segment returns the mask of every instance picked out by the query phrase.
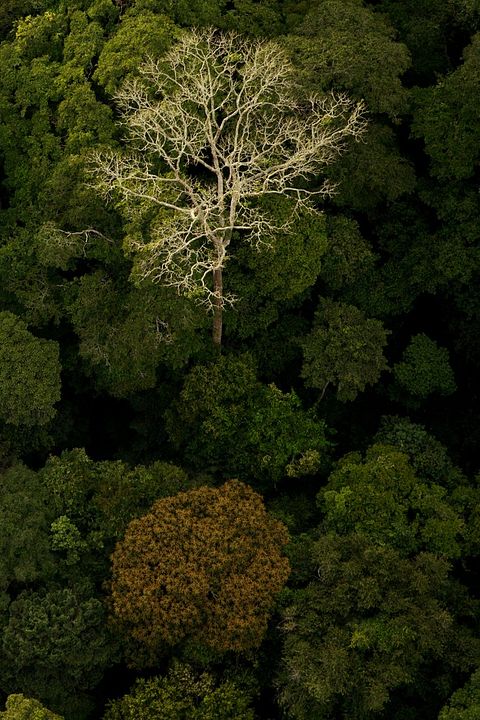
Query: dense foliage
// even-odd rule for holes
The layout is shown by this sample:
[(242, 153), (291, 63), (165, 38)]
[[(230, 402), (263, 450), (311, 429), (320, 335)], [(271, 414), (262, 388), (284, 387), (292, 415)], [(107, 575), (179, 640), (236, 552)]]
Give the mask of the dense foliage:
[(235, 681), (228, 679), (216, 684), (213, 676), (205, 672), (200, 674), (193, 672), (190, 666), (175, 664), (166, 677), (160, 676), (146, 680), (142, 679), (137, 681), (132, 692), (111, 703), (105, 716), (105, 720), (148, 720), (153, 717), (159, 720), (229, 720), (233, 717), (237, 720), (253, 720), (253, 711), (250, 706), (250, 694)]
[(203, 487), (156, 501), (147, 514), (129, 524), (123, 540), (118, 543), (112, 556), (112, 602), (114, 615), (129, 634), (148, 649), (153, 657), (166, 646), (174, 646), (186, 639), (189, 643), (199, 643), (220, 653), (230, 651), (242, 652), (259, 646), (265, 633), (269, 613), (274, 599), (289, 576), (289, 563), (281, 552), (289, 537), (281, 522), (267, 515), (260, 496), (248, 486), (236, 481), (230, 481), (218, 488)]
[(4, 720), (474, 720), (480, 718), (480, 381), (480, 113), (480, 9), (474, 0), (2, 0), (0, 12), (0, 680)]

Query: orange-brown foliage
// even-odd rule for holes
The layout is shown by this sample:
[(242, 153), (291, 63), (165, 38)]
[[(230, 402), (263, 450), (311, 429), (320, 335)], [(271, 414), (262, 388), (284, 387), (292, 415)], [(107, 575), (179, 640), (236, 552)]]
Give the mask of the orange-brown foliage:
[(172, 645), (186, 638), (192, 638), (220, 652), (229, 650), (242, 651), (257, 647), (263, 638), (274, 599), (289, 576), (289, 562), (280, 552), (289, 539), (284, 525), (267, 514), (261, 497), (248, 486), (238, 481), (230, 481), (218, 488), (203, 487), (156, 501), (148, 514), (131, 522), (127, 529), (124, 540), (118, 543), (113, 554), (112, 604), (115, 615), (134, 638), (153, 651), (164, 644)]

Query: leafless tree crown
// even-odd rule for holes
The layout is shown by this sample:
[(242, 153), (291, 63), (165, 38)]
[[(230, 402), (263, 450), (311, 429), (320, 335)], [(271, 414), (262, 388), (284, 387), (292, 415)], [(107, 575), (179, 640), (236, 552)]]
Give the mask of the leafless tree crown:
[[(311, 195), (332, 193), (333, 188), (327, 180), (313, 191), (303, 187), (340, 153), (347, 137), (359, 137), (365, 125), (362, 103), (353, 103), (343, 94), (299, 100), (295, 94), (295, 75), (286, 53), (274, 42), (245, 40), (240, 35), (210, 29), (189, 31), (161, 60), (149, 60), (140, 69), (140, 78), (127, 82), (116, 97), (131, 141), (127, 152), (95, 153), (93, 160), (94, 184), (107, 198), (113, 194), (133, 218), (146, 207), (159, 209), (147, 237), (131, 241), (141, 276), (179, 288), (213, 307), (232, 299), (224, 296), (222, 284), (214, 281), (225, 265), (232, 232), (239, 231), (244, 239), (257, 247), (268, 243), (273, 233), (288, 230), (300, 208), (315, 212)], [(262, 207), (261, 198), (274, 195), (291, 196), (295, 210), (288, 222), (280, 222)]]

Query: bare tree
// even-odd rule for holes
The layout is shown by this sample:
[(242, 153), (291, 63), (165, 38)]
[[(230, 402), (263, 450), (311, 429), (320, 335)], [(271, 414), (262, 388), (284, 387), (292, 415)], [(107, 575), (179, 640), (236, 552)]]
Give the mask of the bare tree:
[[(221, 346), (223, 306), (234, 299), (223, 292), (223, 273), (233, 232), (238, 231), (243, 239), (258, 248), (269, 243), (273, 233), (288, 230), (299, 210), (317, 211), (311, 201), (313, 196), (332, 193), (332, 185), (324, 180), (313, 192), (304, 186), (340, 153), (347, 137), (359, 137), (365, 125), (362, 103), (352, 103), (344, 94), (300, 100), (296, 97), (294, 70), (285, 52), (274, 42), (244, 40), (240, 35), (211, 29), (189, 31), (161, 60), (150, 60), (140, 68), (140, 78), (127, 82), (116, 97), (130, 138), (130, 148), (124, 152), (96, 153), (93, 158), (94, 185), (106, 197), (116, 196), (133, 218), (147, 207), (159, 209), (147, 237), (130, 241), (141, 275), (188, 292), (213, 309), (213, 342)], [(261, 208), (261, 198), (273, 195), (293, 197), (293, 212), (288, 222), (281, 222)]]

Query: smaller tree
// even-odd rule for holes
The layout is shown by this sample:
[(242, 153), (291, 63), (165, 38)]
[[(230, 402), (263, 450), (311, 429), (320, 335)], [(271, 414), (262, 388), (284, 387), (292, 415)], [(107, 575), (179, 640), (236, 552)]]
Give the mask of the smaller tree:
[(60, 400), (60, 369), (58, 345), (53, 341), (38, 338), (32, 335), (23, 321), (10, 312), (0, 312), (0, 419), (12, 424), (29, 426), (47, 424), (54, 416), (56, 411), (53, 405)]
[(259, 646), (266, 630), (268, 617), (276, 595), (281, 589), (289, 575), (289, 565), (281, 550), (289, 539), (285, 526), (267, 514), (261, 497), (249, 487), (237, 481), (231, 481), (218, 488), (203, 487), (157, 501), (148, 514), (130, 523), (123, 541), (118, 543), (112, 557), (112, 606), (116, 618), (133, 639), (145, 647), (152, 660), (162, 647), (188, 639), (219, 652), (232, 651), (242, 652)]
[(162, 362), (177, 367), (184, 365), (201, 344), (199, 329), (207, 320), (199, 307), (185, 298), (180, 298), (169, 288), (147, 285), (135, 287), (118, 272), (115, 280), (102, 270), (79, 278), (69, 288), (70, 301), (67, 307), (68, 314), (79, 340), (79, 353), (85, 364), (86, 373), (93, 375), (97, 388), (117, 397), (124, 397), (155, 387), (157, 366)]
[(453, 694), (448, 703), (440, 712), (438, 720), (477, 720), (480, 716), (480, 670), (477, 670), (471, 677), (465, 687), (458, 690)]
[(449, 355), (446, 348), (439, 347), (437, 343), (423, 333), (413, 336), (403, 355), (403, 359), (393, 367), (393, 372), (396, 382), (401, 389), (405, 390), (415, 399), (421, 400), (436, 392), (442, 395), (452, 394), (456, 388), (453, 372), (449, 363)]
[[(113, 94), (127, 77), (131, 79), (137, 74), (138, 68), (148, 56), (160, 56), (169, 48), (178, 30), (170, 19), (155, 8), (155, 12), (146, 8), (140, 9), (133, 7), (124, 14), (116, 27), (114, 34), (104, 44), (98, 59), (98, 64), (93, 77), (108, 93)], [(157, 7), (162, 3), (156, 2)]]
[(375, 445), (368, 449), (364, 463), (358, 453), (352, 453), (341, 459), (326, 486), (318, 494), (318, 501), (325, 515), (324, 522), (325, 529), (342, 535), (354, 532), (360, 533), (379, 545), (391, 545), (403, 556), (410, 556), (421, 551), (428, 551), (447, 558), (459, 557), (461, 553), (461, 542), (465, 524), (454, 506), (454, 502), (443, 487), (418, 477), (409, 462), (407, 455), (390, 446)]
[(0, 720), (64, 720), (60, 716), (52, 712), (46, 708), (37, 700), (25, 697), (21, 694), (11, 694), (6, 701), (5, 711), (0, 712)]
[(327, 236), (328, 240), (327, 249), (323, 258), (320, 275), (322, 280), (330, 291), (335, 293), (354, 282), (366, 272), (372, 268), (375, 260), (375, 256), (372, 248), (368, 241), (362, 236), (357, 222), (345, 216), (332, 216), (327, 219)]
[[(356, 97), (364, 99), (369, 111), (396, 118), (406, 109), (408, 92), (402, 84), (401, 77), (409, 67), (410, 61), (408, 49), (396, 39), (396, 33), (385, 15), (376, 12), (370, 5), (358, 0), (322, 0), (306, 3), (301, 22), (294, 27), (292, 35), (286, 37), (286, 41), (299, 71), (300, 82), (310, 89), (320, 90), (341, 89)], [(298, 6), (298, 2), (290, 4)]]
[[(37, 503), (43, 494), (47, 499), (51, 523), (50, 534), (51, 548), (55, 553), (55, 571), (77, 581), (80, 573), (102, 581), (109, 568), (109, 557), (117, 540), (123, 537), (126, 528), (131, 520), (146, 513), (155, 500), (192, 487), (192, 482), (183, 470), (171, 464), (158, 461), (149, 466), (140, 466), (131, 467), (120, 461), (104, 461), (96, 462), (89, 458), (83, 449), (75, 449), (58, 456), (51, 456), (36, 477), (32, 472), (34, 486), (39, 487), (35, 496)], [(28, 520), (24, 520), (21, 527), (28, 527), (33, 522), (30, 504)], [(33, 558), (32, 548), (25, 544), (24, 554)]]
[(466, 484), (466, 479), (459, 468), (454, 465), (447, 452), (447, 448), (421, 425), (411, 422), (408, 418), (396, 416), (384, 416), (381, 420), (380, 427), (374, 439), (375, 443), (394, 446), (407, 456), (410, 464), (418, 477), (449, 489), (454, 490)]
[(323, 299), (316, 313), (313, 330), (303, 341), (304, 362), (302, 375), (307, 385), (321, 390), (321, 398), (329, 385), (336, 386), (338, 399), (342, 401), (354, 400), (358, 393), (364, 390), (367, 384), (373, 384), (377, 382), (382, 371), (387, 370), (387, 364), (382, 352), (387, 342), (388, 333), (379, 320), (369, 319), (356, 307)]
[(196, 365), (187, 376), (179, 399), (167, 418), (171, 437), (182, 450), (183, 456), (197, 468), (215, 471), (227, 478), (234, 476), (253, 482), (260, 487), (268, 487), (287, 477), (315, 474), (324, 463), (328, 448), (325, 425), (314, 414), (303, 409), (299, 398), (294, 392), (284, 393), (273, 384), (266, 386), (257, 380), (255, 364), (247, 354), (240, 357), (225, 356), (206, 366)]
[(473, 633), (458, 621), (455, 605), (464, 601), (464, 590), (448, 578), (450, 567), (447, 561), (429, 553), (421, 553), (409, 560), (386, 544), (374, 544), (362, 535), (351, 533), (343, 537), (333, 534), (324, 536), (309, 545), (312, 564), (309, 585), (291, 592), (291, 604), (285, 609), (283, 626), (284, 636), (283, 666), (280, 677), (280, 701), (294, 720), (329, 720), (337, 717), (366, 720), (394, 717), (388, 704), (395, 692), (409, 693), (420, 703), (435, 691), (437, 703), (439, 687), (432, 691), (431, 672), (447, 674), (467, 671), (478, 663), (479, 644)]
[(214, 677), (207, 673), (197, 674), (187, 665), (174, 664), (167, 676), (161, 676), (145, 680), (138, 680), (130, 693), (110, 704), (103, 720), (179, 720), (253, 720), (253, 711), (250, 707), (250, 695), (236, 683), (228, 680), (216, 683)]
[(412, 96), (414, 114), (412, 133), (415, 137), (422, 138), (426, 152), (431, 160), (431, 174), (437, 178), (446, 180), (454, 188), (456, 180), (474, 179), (479, 160), (480, 127), (478, 121), (478, 107), (475, 100), (480, 88), (480, 32), (472, 36), (472, 42), (464, 51), (462, 64), (453, 72), (439, 79), (436, 85), (416, 88)]
[[(278, 232), (270, 238), (268, 252), (260, 253), (250, 245), (231, 240), (234, 251), (229, 270), (228, 283), (231, 290), (238, 299), (234, 306), (226, 309), (225, 318), (228, 328), (228, 337), (243, 340), (266, 334), (267, 347), (270, 340), (272, 355), (278, 355), (278, 350), (273, 348), (272, 337), (273, 326), (290, 310), (301, 305), (315, 283), (328, 255), (325, 217), (303, 212), (298, 215), (294, 227), (283, 233)], [(295, 202), (291, 199), (278, 196), (262, 203), (263, 209), (282, 222), (287, 222), (295, 208)], [(283, 338), (284, 346), (287, 339)]]
[(35, 473), (23, 465), (19, 464), (10, 468), (0, 476), (0, 493), (2, 500), (0, 532), (0, 591), (6, 590), (12, 582), (17, 589), (34, 582), (42, 581), (50, 577), (54, 569), (54, 560), (50, 551), (49, 526), (53, 518), (52, 510), (49, 506), (49, 497)]
[(12, 692), (22, 691), (27, 694), (38, 698), (57, 711), (79, 720), (85, 717), (91, 707), (91, 699), (88, 693), (101, 680), (104, 670), (118, 659), (118, 647), (106, 626), (106, 613), (102, 602), (84, 591), (66, 588), (44, 592), (24, 592), (10, 605), (8, 623), (4, 629), (0, 665), (0, 681), (2, 689)]

